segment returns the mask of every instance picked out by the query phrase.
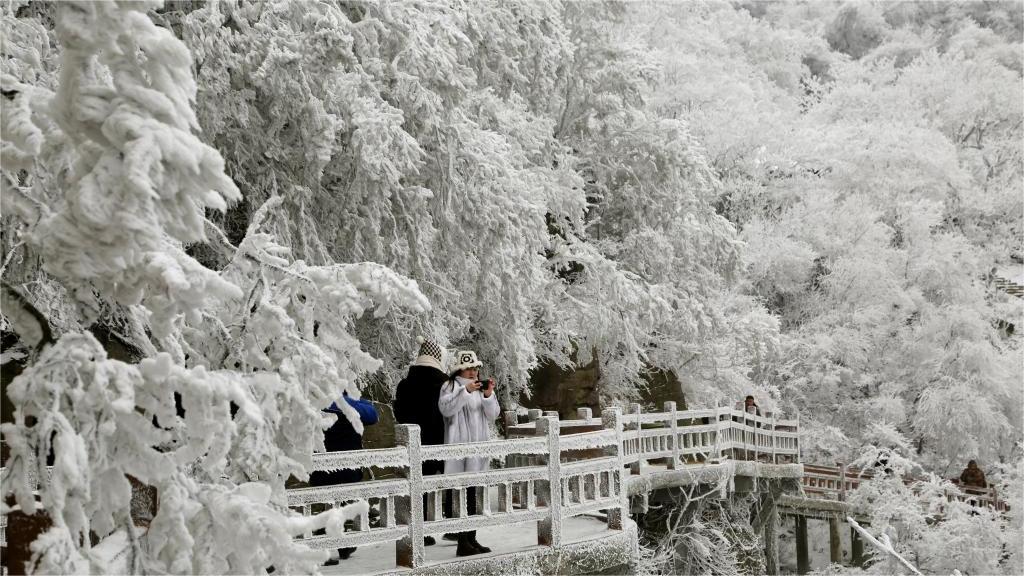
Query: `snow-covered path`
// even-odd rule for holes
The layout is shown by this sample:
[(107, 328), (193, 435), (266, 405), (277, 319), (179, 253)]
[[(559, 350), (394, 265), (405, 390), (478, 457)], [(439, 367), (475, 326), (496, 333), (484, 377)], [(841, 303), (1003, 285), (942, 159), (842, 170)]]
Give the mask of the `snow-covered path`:
[[(500, 527), (494, 531), (478, 532), (478, 541), (492, 549), (492, 553), (469, 557), (474, 560), (506, 554), (545, 548), (537, 545), (537, 526), (535, 522), (527, 522)], [(323, 568), (323, 573), (329, 575), (345, 575), (372, 574), (397, 570), (395, 559), (395, 542), (372, 545), (360, 548), (348, 559), (337, 565)], [(563, 523), (563, 535), (565, 543), (578, 542), (620, 532), (609, 530), (605, 521), (591, 516), (581, 516), (567, 519)], [(438, 538), (436, 545), (425, 548), (425, 564), (429, 566), (456, 561), (456, 543)]]

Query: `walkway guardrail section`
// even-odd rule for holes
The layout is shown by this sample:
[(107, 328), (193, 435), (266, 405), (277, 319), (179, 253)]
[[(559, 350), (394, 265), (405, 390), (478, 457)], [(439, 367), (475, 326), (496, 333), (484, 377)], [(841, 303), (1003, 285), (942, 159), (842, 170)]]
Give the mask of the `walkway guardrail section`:
[[(804, 464), (804, 473), (802, 479), (802, 488), (807, 497), (824, 500), (847, 501), (847, 493), (858, 488), (860, 484), (875, 477), (875, 470), (850, 467), (840, 463), (836, 466), (828, 466)], [(992, 508), (1002, 513), (1009, 509), (1006, 502), (998, 498), (998, 493), (994, 487), (981, 488), (969, 486), (961, 486), (958, 480), (951, 480), (958, 489), (946, 491), (947, 501), (973, 502), (981, 506)], [(902, 481), (909, 486), (921, 481), (919, 478), (906, 477)]]
[[(726, 460), (750, 460), (778, 464), (799, 462), (798, 419), (777, 419), (769, 411), (763, 415), (737, 407), (678, 411), (674, 402), (665, 402), (662, 412), (643, 412), (638, 404), (626, 415), (618, 409), (607, 409), (602, 418), (594, 418), (589, 408), (580, 408), (576, 419), (559, 421), (557, 412), (528, 411), (527, 422), (518, 423), (516, 413), (505, 413), (507, 439), (462, 444), (421, 446), (419, 427), (406, 425), (396, 426), (397, 447), (313, 454), (314, 471), (378, 467), (397, 471), (397, 477), (320, 487), (287, 489), (287, 506), (306, 515), (358, 500), (373, 502), (376, 519), (365, 513), (353, 521), (341, 535), (306, 533), (298, 538), (312, 548), (327, 549), (395, 542), (397, 566), (413, 568), (424, 564), (423, 536), (488, 528), (537, 521), (538, 545), (559, 546), (562, 542), (562, 523), (566, 518), (603, 511), (609, 528), (621, 531), (627, 508), (625, 474), (643, 472), (643, 468), (660, 462), (670, 470), (686, 464), (714, 463)], [(846, 493), (873, 476), (872, 471), (805, 464), (802, 482), (805, 494), (812, 498), (845, 501)], [(500, 467), (482, 472), (422, 476), (422, 462), (478, 457), (500, 462)], [(998, 499), (994, 489), (964, 488), (946, 495), (952, 500), (969, 501), (1005, 512), (1006, 504)], [(445, 491), (452, 500), (452, 517), (444, 517), (442, 502)], [(474, 488), (476, 514), (468, 514), (470, 488)]]
[[(372, 523), (367, 513), (352, 522), (351, 530), (339, 535), (306, 534), (301, 538), (308, 546), (324, 549), (366, 545), (392, 541), (396, 543), (396, 564), (411, 568), (423, 565), (423, 536), (488, 528), (526, 522), (537, 522), (538, 545), (559, 546), (562, 542), (561, 524), (565, 518), (605, 510), (609, 529), (621, 529), (626, 497), (623, 475), (626, 466), (622, 458), (622, 415), (616, 411), (608, 411), (599, 430), (563, 436), (557, 418), (549, 415), (534, 422), (535, 436), (461, 444), (421, 446), (418, 426), (397, 425), (397, 448), (314, 455), (314, 470), (358, 469), (370, 466), (397, 469), (401, 477), (322, 487), (288, 489), (288, 505), (306, 515), (356, 500), (372, 500), (380, 516)], [(486, 471), (422, 476), (422, 462), (468, 458), (481, 457), (502, 462), (502, 467)], [(452, 515), (447, 517), (442, 513), (444, 493), (451, 499)], [(468, 514), (470, 497), (475, 499), (476, 514)], [(585, 458), (574, 457), (580, 451), (592, 456)], [(491, 499), (496, 491), (496, 505)]]
[[(670, 470), (680, 465), (729, 459), (762, 461), (768, 463), (799, 463), (798, 419), (778, 419), (770, 412), (760, 415), (753, 409), (745, 412), (739, 404), (735, 408), (721, 407), (709, 409), (677, 411), (675, 402), (665, 402), (662, 412), (643, 412), (640, 404), (634, 404), (630, 413), (623, 415), (623, 453), (626, 462), (634, 473), (640, 473), (641, 468), (656, 460), (663, 461)], [(584, 430), (601, 424), (601, 419), (592, 418), (590, 408), (581, 408), (577, 419), (561, 421), (563, 430)], [(528, 414), (529, 422), (507, 425), (509, 435), (516, 438), (535, 434), (535, 421), (543, 416), (541, 410), (531, 410)], [(544, 416), (552, 416), (556, 413), (544, 412)]]
[[(643, 413), (638, 405), (627, 415), (616, 409), (606, 410), (602, 418), (594, 418), (590, 409), (580, 408), (577, 419), (559, 421), (557, 413), (529, 410), (527, 423), (518, 423), (515, 413), (505, 414), (507, 439), (464, 444), (421, 446), (418, 427), (401, 425), (397, 429), (397, 448), (314, 455), (314, 470), (374, 467), (396, 469), (401, 477), (322, 487), (289, 489), (288, 505), (306, 514), (360, 499), (371, 501), (379, 515), (373, 523), (365, 513), (341, 535), (305, 534), (301, 539), (310, 546), (323, 549), (396, 542), (396, 564), (407, 568), (423, 565), (423, 536), (490, 528), (525, 522), (537, 522), (538, 545), (559, 546), (562, 542), (561, 522), (570, 517), (603, 511), (610, 529), (622, 529), (627, 508), (625, 475), (655, 460), (665, 461), (670, 469), (689, 463), (718, 461), (726, 458), (753, 459), (775, 463), (799, 461), (799, 446), (796, 420), (779, 420), (734, 408), (678, 411), (670, 401), (663, 412)], [(501, 463), (501, 467), (482, 472), (422, 476), (421, 463), (480, 456)], [(452, 503), (452, 517), (444, 517), (442, 502), (447, 491)], [(476, 514), (469, 514), (469, 497), (475, 498)]]

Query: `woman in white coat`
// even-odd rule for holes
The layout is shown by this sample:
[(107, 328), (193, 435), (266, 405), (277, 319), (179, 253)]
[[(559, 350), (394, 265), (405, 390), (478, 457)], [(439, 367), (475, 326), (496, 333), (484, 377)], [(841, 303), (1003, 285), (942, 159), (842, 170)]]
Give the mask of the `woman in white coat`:
[[(500, 413), (500, 407), (495, 393), (493, 380), (482, 382), (478, 380), (479, 369), (482, 365), (473, 351), (459, 351), (455, 357), (456, 361), (450, 380), (442, 386), (439, 397), (438, 406), (445, 423), (444, 438), (446, 444), (486, 441), (490, 439), (490, 423), (497, 419)], [(445, 474), (483, 471), (489, 469), (489, 459), (484, 456), (445, 461)], [(454, 535), (458, 543), (457, 557), (489, 552), (491, 550), (477, 542), (475, 530)], [(466, 488), (467, 512), (471, 515), (476, 514), (476, 487)], [(453, 517), (450, 492), (445, 499), (445, 511), (448, 517)], [(452, 535), (444, 535), (450, 540)]]

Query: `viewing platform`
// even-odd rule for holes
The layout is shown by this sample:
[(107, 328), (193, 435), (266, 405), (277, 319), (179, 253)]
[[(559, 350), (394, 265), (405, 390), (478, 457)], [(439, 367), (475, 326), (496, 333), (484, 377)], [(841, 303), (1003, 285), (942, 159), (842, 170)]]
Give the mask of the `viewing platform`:
[[(800, 568), (808, 568), (806, 546), (807, 518), (828, 520), (835, 561), (839, 524), (846, 515), (857, 516), (846, 499), (846, 494), (874, 476), (872, 471), (800, 463), (799, 421), (724, 407), (679, 411), (668, 401), (661, 412), (643, 412), (637, 404), (627, 413), (612, 408), (596, 419), (589, 408), (580, 408), (576, 419), (559, 420), (557, 413), (529, 410), (523, 423), (515, 413), (504, 414), (506, 438), (474, 443), (422, 446), (418, 426), (396, 425), (396, 447), (314, 454), (314, 470), (371, 469), (384, 471), (358, 483), (287, 489), (287, 506), (306, 516), (356, 500), (368, 501), (367, 510), (348, 523), (343, 534), (305, 533), (296, 538), (314, 549), (358, 548), (351, 557), (323, 570), (328, 574), (493, 574), (504, 573), (569, 574), (630, 573), (638, 561), (638, 529), (629, 514), (644, 511), (659, 492), (693, 485), (724, 499), (736, 494), (761, 492), (761, 511), (751, 523), (765, 532), (766, 547), (774, 546), (778, 517), (795, 517)], [(425, 476), (420, 471), (424, 461), (486, 456), (494, 466), (488, 471)], [(480, 541), (493, 549), (490, 553), (456, 558), (455, 543), (442, 539), (443, 534), (477, 529)], [(952, 491), (948, 497), (1006, 511), (993, 489)], [(442, 493), (451, 491), (454, 518), (442, 514)], [(476, 514), (468, 514), (468, 488), (476, 488)], [(424, 536), (435, 536), (437, 545), (424, 547)], [(854, 557), (860, 556), (857, 540), (853, 539)]]

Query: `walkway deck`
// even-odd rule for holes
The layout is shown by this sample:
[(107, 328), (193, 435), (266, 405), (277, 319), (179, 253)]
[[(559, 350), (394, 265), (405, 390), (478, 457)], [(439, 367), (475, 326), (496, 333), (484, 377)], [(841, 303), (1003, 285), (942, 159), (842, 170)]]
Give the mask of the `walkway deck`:
[[(492, 573), (585, 574), (627, 569), (637, 561), (637, 527), (629, 518), (630, 498), (645, 499), (656, 490), (700, 484), (720, 490), (723, 496), (758, 489), (756, 479), (784, 480), (772, 490), (783, 490), (777, 502), (781, 513), (836, 520), (850, 512), (844, 496), (866, 478), (862, 471), (800, 464), (798, 422), (726, 408), (680, 411), (669, 401), (662, 412), (644, 413), (637, 406), (628, 414), (609, 409), (602, 418), (593, 418), (589, 409), (581, 409), (577, 420), (558, 421), (557, 414), (531, 411), (528, 422), (519, 423), (513, 414), (505, 415), (509, 439), (441, 446), (420, 446), (418, 427), (401, 425), (395, 430), (398, 447), (314, 455), (315, 470), (360, 469), (373, 466), (398, 470), (398, 477), (334, 486), (288, 490), (288, 506), (304, 515), (355, 500), (369, 500), (379, 514), (372, 522), (366, 513), (343, 534), (333, 536), (306, 534), (296, 536), (310, 546), (322, 549), (359, 547), (352, 557), (324, 570), (329, 574), (488, 574)], [(474, 456), (491, 459), (500, 465), (491, 471), (423, 477), (421, 462)], [(490, 554), (456, 559), (454, 544), (440, 539), (441, 533), (477, 529), (479, 540), (493, 549)], [(982, 505), (1002, 506), (994, 494), (970, 495), (957, 492), (949, 498), (978, 500)], [(456, 512), (454, 518), (442, 515), (441, 494), (452, 493)], [(485, 488), (476, 505), (480, 513), (468, 515), (469, 488)], [(437, 546), (423, 547), (423, 535), (437, 535)]]
[[(512, 555), (542, 555), (547, 547), (537, 545), (537, 522), (524, 522), (501, 527), (496, 530), (478, 533), (478, 540), (492, 549), (492, 553), (459, 559), (455, 554), (456, 543), (437, 538), (437, 545), (425, 548), (424, 565), (416, 573), (439, 572), (449, 574), (464, 572), (466, 568), (458, 568), (454, 565), (472, 561), (477, 564), (472, 573), (502, 572), (509, 573), (508, 566)], [(381, 543), (360, 548), (348, 559), (334, 566), (324, 568), (324, 574), (349, 576), (371, 574), (388, 574), (392, 573), (409, 574), (411, 570), (396, 566), (393, 543)], [(607, 558), (609, 553), (624, 547), (620, 541), (623, 531), (608, 529), (605, 519), (592, 516), (580, 516), (568, 520), (563, 527), (564, 546), (580, 543), (595, 544), (606, 549), (600, 553)], [(480, 568), (487, 564), (495, 564), (494, 569)], [(492, 498), (497, 500), (497, 490), (492, 490)], [(515, 564), (522, 564), (522, 560), (517, 560)], [(502, 564), (507, 569), (501, 570)], [(602, 546), (602, 541), (608, 541)]]

